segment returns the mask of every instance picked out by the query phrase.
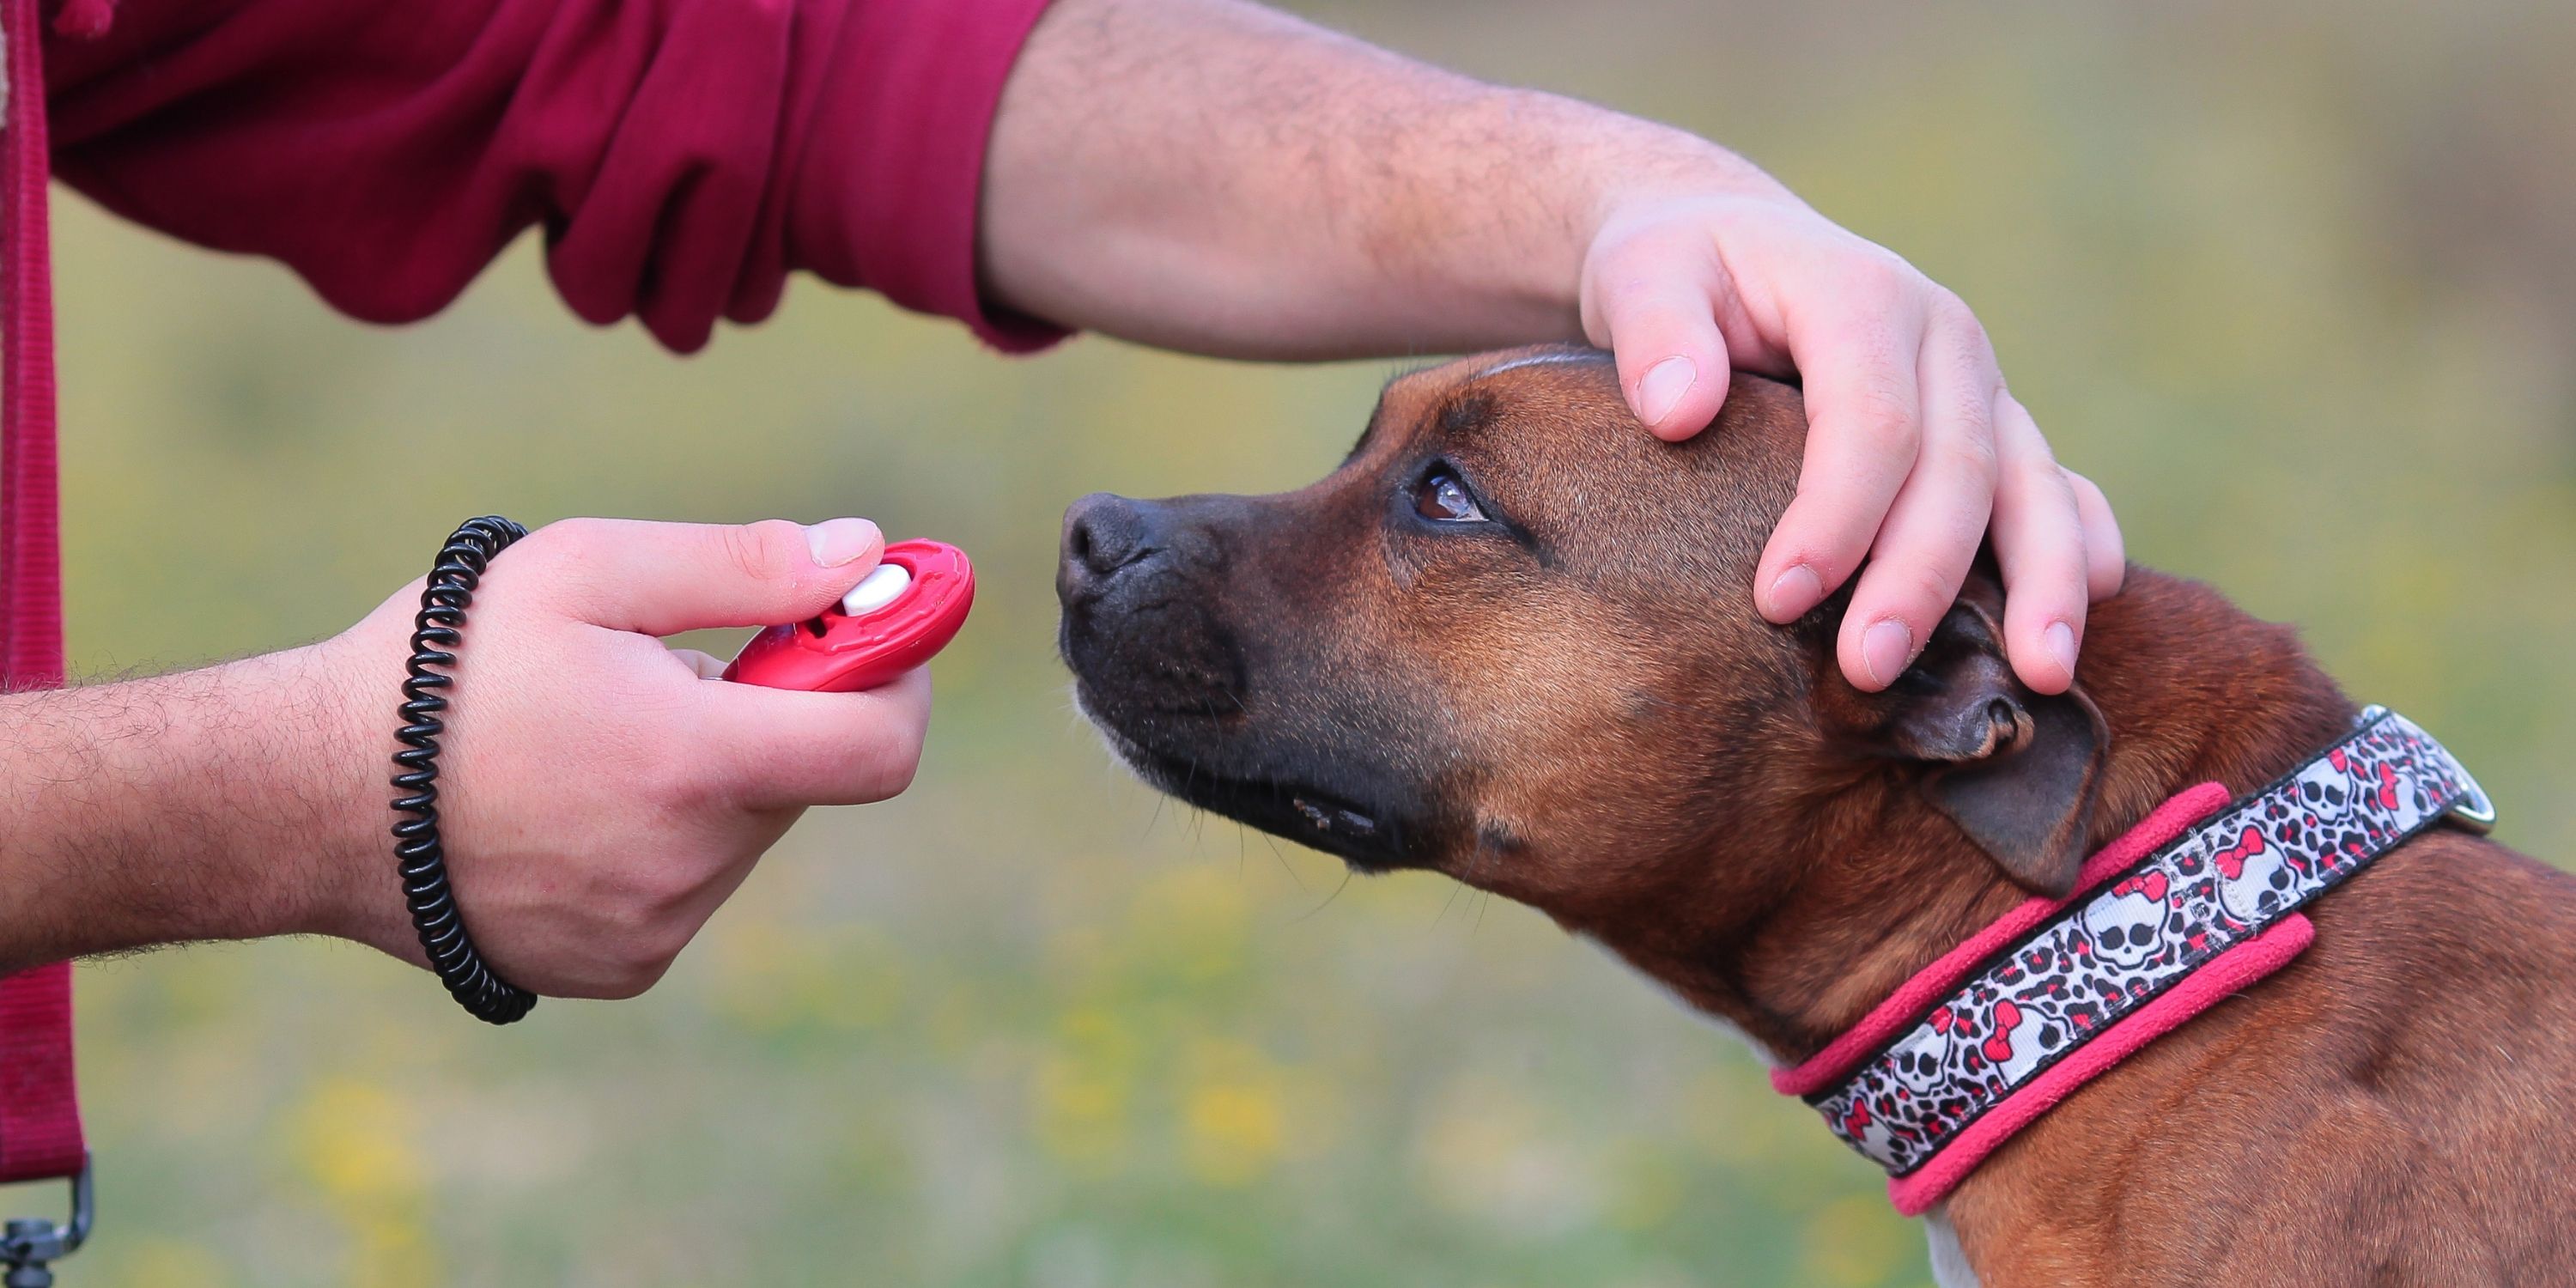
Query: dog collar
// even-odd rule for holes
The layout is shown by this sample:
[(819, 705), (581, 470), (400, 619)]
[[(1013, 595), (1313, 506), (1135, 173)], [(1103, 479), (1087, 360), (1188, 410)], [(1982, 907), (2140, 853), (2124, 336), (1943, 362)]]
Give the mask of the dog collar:
[(2405, 717), (2373, 705), (2352, 733), (2281, 779), (2234, 801), (2213, 781), (2178, 794), (2085, 863), (2068, 899), (2030, 899), (1915, 976), (1854, 1027), (1806, 1062), (1771, 1074), (1774, 1087), (1814, 1105), (1837, 1136), (1890, 1173), (1890, 1200), (1907, 1216), (1926, 1211), (2015, 1131), (2144, 1044), (2293, 959), (2314, 937), (2301, 907), (2447, 814), (2481, 833), (2494, 820), (2490, 800), (2452, 754)]

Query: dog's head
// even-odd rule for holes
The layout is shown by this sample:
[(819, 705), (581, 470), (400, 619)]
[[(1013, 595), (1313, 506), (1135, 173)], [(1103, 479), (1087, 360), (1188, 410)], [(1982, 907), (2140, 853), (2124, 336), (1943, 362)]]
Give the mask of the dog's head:
[(1687, 921), (1694, 950), (1777, 909), (1836, 845), (1872, 847), (1888, 825), (1942, 827), (2022, 888), (2063, 893), (2079, 864), (2106, 734), (2083, 693), (2041, 698), (2014, 681), (1997, 641), (1998, 591), (1981, 572), (1913, 669), (1885, 694), (1862, 694), (1841, 681), (1830, 647), (1839, 601), (1787, 628), (1760, 619), (1750, 592), (1762, 544), (1795, 490), (1806, 426), (1796, 392), (1738, 376), (1719, 425), (1679, 446), (1658, 441), (1635, 424), (1604, 353), (1542, 348), (1464, 361), (1396, 380), (1342, 467), (1310, 488), (1270, 497), (1197, 496), (1150, 502), (1094, 494), (1067, 512), (1059, 577), (1063, 648), (1085, 710), (1147, 781), (1186, 800), (1344, 858), (1359, 869), (1428, 868), (1531, 904), (1643, 961), (1684, 946), (1642, 943)]

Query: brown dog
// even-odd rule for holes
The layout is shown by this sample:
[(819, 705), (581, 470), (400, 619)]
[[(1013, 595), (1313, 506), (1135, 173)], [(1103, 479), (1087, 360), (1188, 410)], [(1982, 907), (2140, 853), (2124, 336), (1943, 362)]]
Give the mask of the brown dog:
[[(2283, 628), (2253, 620), (2205, 587), (2139, 568), (2091, 617), (2078, 689), (2046, 699), (2015, 683), (1994, 640), (1995, 582), (1980, 572), (1912, 671), (1884, 694), (1852, 690), (1833, 665), (1834, 603), (1787, 629), (1764, 624), (1748, 602), (1757, 554), (1795, 487), (1805, 420), (1793, 389), (1740, 376), (1715, 429), (1676, 447), (1636, 431), (1604, 354), (1539, 349), (1465, 361), (1396, 380), (1346, 464), (1312, 488), (1272, 497), (1085, 498), (1067, 514), (1061, 571), (1062, 645), (1084, 707), (1146, 780), (1187, 800), (1374, 870), (1424, 867), (1537, 907), (1745, 1033), (1778, 1063), (1805, 1061), (1916, 972), (2034, 893), (2066, 894), (2083, 857), (2192, 783), (2256, 789), (2348, 733), (2357, 711)], [(1984, 1284), (2575, 1283), (2576, 1035), (2576, 881), (2483, 839), (2438, 826), (2406, 842), (2312, 905), (2315, 943), (2286, 968), (2149, 1044), (2014, 1135), (1931, 1213), (1936, 1273)]]

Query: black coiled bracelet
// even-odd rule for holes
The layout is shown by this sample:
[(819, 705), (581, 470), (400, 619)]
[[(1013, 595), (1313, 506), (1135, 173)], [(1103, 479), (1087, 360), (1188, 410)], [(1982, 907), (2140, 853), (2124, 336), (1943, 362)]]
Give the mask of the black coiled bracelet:
[(497, 1025), (521, 1020), (536, 1005), (536, 995), (500, 979), (483, 960), (467, 931), (448, 877), (436, 812), (439, 742), (454, 667), (473, 594), (494, 556), (528, 534), (517, 522), (490, 515), (467, 521), (446, 540), (428, 577), (411, 642), (397, 738), (405, 746), (392, 757), (399, 771), (390, 782), (404, 794), (391, 805), (403, 817), (392, 826), (397, 864), (411, 916), (429, 962), (455, 1000), (475, 1017)]

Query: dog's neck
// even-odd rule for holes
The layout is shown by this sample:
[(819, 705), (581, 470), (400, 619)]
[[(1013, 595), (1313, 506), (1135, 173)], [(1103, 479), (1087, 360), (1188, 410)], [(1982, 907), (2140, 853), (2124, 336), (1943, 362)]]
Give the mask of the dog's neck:
[[(1764, 835), (1793, 851), (1774, 858), (1793, 878), (1789, 891), (1770, 906), (1677, 935), (1671, 925), (1623, 944), (1616, 927), (1595, 933), (1688, 1000), (1735, 1024), (1785, 1064), (1810, 1056), (1921, 969), (2028, 896), (1897, 773), (1871, 773), (1820, 802), (1804, 802), (1768, 826), (1738, 822), (1723, 850)], [(2090, 849), (2120, 834), (2179, 790), (2212, 779), (2242, 791), (2272, 778), (2350, 729), (2355, 709), (2284, 628), (2256, 621), (2199, 584), (2134, 569), (2124, 594), (2094, 607), (2081, 678), (2110, 727), (2108, 753), (2090, 826)], [(1720, 852), (1718, 865), (1742, 858)]]

